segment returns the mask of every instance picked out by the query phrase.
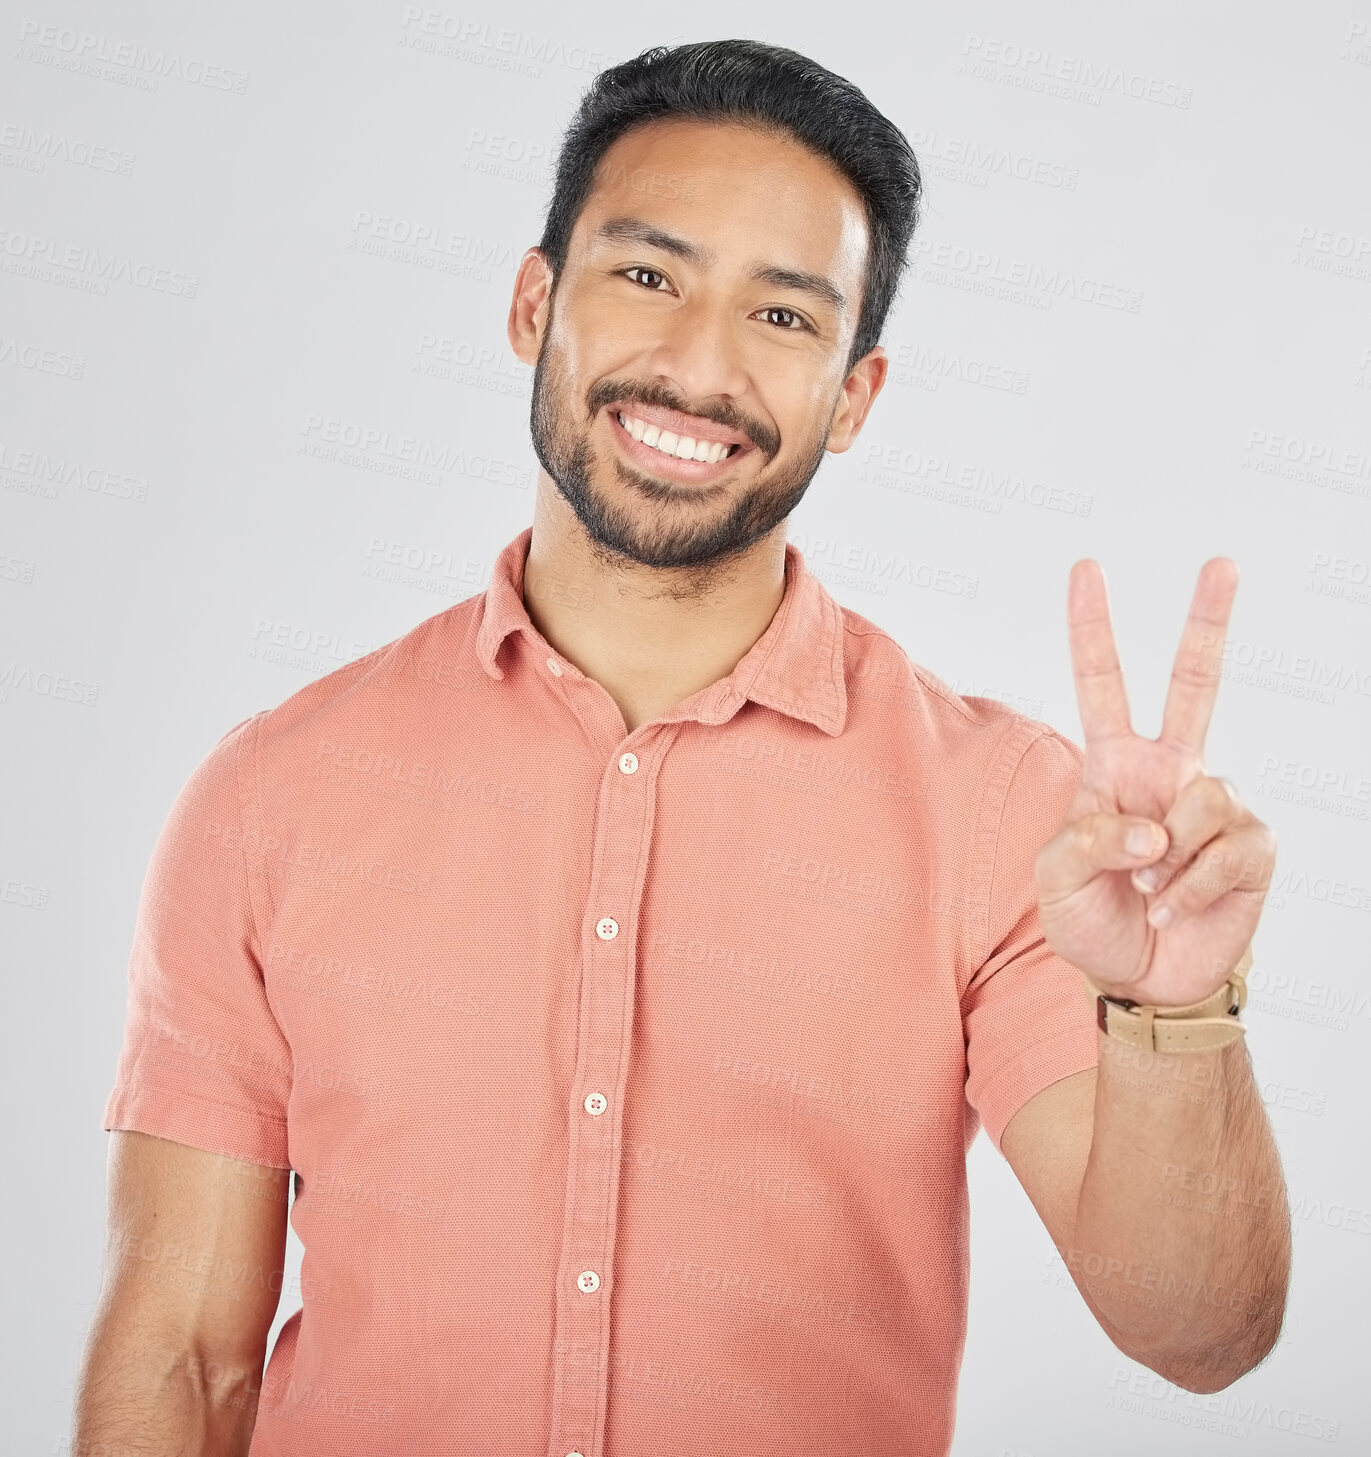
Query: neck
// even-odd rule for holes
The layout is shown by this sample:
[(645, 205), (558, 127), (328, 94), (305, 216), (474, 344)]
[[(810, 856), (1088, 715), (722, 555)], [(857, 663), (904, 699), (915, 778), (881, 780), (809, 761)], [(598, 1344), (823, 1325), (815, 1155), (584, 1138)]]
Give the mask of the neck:
[(594, 542), (542, 471), (523, 583), (523, 600), (534, 626), (557, 652), (606, 689), (621, 709), (628, 732), (728, 675), (766, 630), (785, 595), (785, 538), (781, 527), (724, 562), (679, 568), (654, 568), (607, 553)]

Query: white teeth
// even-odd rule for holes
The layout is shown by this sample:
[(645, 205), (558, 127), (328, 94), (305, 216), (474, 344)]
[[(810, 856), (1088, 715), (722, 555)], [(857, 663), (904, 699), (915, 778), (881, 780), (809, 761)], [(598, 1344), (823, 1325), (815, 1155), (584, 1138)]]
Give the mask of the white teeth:
[(679, 459), (699, 461), (705, 463), (715, 463), (729, 454), (731, 448), (728, 444), (694, 439), (688, 436), (678, 435), (617, 411), (618, 422), (635, 439), (666, 454)]

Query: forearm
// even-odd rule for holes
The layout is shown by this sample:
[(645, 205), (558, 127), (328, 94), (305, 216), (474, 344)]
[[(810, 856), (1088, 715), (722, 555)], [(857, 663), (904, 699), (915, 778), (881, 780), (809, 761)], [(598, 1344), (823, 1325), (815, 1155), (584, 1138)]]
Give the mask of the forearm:
[(77, 1386), (69, 1457), (244, 1457), (249, 1450), (261, 1384), (261, 1363), (213, 1355), (189, 1342), (172, 1341), (140, 1328), (134, 1319), (101, 1313), (93, 1324)]
[(1068, 1269), (1105, 1329), (1123, 1351), (1189, 1390), (1220, 1390), (1266, 1356), (1279, 1335), (1289, 1278), (1290, 1234), (1288, 1199), (1274, 1138), (1254, 1080), (1244, 1038), (1217, 1049), (1163, 1055), (1140, 1051), (1100, 1033), (1092, 1147), (1078, 1201)]

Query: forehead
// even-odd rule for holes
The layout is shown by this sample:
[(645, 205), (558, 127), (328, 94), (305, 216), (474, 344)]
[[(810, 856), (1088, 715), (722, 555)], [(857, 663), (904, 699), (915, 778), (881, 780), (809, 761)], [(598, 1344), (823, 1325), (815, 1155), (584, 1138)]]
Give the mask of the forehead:
[(867, 215), (860, 192), (838, 169), (791, 137), (730, 123), (673, 118), (640, 124), (615, 140), (598, 163), (595, 185), (574, 228), (583, 244), (606, 217), (632, 215), (715, 250), (722, 263), (763, 261), (827, 272), (852, 298), (859, 295), (868, 239)]

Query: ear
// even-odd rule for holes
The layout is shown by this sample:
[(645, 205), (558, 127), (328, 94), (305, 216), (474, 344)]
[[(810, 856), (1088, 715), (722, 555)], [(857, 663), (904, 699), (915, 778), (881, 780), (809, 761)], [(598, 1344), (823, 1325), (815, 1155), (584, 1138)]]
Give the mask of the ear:
[(554, 274), (545, 256), (539, 248), (531, 247), (524, 254), (517, 274), (507, 324), (508, 338), (514, 355), (524, 364), (535, 365), (540, 354)]
[(854, 365), (843, 386), (843, 392), (831, 422), (826, 449), (834, 453), (843, 453), (853, 444), (876, 397), (883, 387), (888, 371), (888, 358), (882, 346), (878, 344)]

